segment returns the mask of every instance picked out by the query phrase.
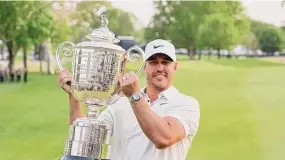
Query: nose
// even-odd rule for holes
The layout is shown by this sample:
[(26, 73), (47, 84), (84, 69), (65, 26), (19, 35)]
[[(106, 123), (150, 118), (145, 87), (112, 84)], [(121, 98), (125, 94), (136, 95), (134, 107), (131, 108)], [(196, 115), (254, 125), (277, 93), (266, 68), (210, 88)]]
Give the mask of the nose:
[(163, 64), (159, 63), (158, 65), (157, 63), (156, 70), (159, 71), (163, 71), (163, 66), (164, 68)]

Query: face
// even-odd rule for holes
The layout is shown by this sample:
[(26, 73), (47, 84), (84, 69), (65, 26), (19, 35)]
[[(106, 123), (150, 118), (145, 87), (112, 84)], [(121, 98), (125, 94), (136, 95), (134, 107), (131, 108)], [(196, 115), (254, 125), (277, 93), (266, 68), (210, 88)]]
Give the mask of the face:
[(152, 56), (146, 61), (146, 65), (144, 70), (146, 74), (147, 83), (147, 87), (148, 86), (152, 87), (158, 90), (163, 90), (167, 89), (171, 84), (172, 86), (172, 81), (174, 72), (177, 70), (177, 62), (173, 62), (171, 59), (171, 58), (164, 54), (156, 54)]

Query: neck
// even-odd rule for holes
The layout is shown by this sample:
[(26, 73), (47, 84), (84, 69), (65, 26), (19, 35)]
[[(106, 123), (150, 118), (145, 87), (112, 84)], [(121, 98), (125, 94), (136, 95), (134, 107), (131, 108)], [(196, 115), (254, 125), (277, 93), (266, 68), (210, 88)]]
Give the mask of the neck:
[(151, 86), (147, 86), (146, 89), (146, 93), (150, 99), (151, 102), (153, 102), (157, 99), (159, 94), (165, 90), (167, 89), (160, 89), (162, 90), (153, 87)]

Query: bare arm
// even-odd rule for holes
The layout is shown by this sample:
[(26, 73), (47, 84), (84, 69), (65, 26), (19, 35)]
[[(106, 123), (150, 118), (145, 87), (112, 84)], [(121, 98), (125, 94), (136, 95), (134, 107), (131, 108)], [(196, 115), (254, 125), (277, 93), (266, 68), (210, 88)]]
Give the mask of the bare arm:
[(86, 117), (86, 116), (83, 111), (82, 107), (78, 101), (70, 94), (69, 95), (70, 111), (70, 115), (69, 120), (70, 118), (70, 125), (72, 125), (72, 124), (77, 118)]
[(131, 102), (132, 107), (137, 119), (139, 124), (146, 135), (155, 145), (158, 149), (166, 148), (179, 141), (185, 137), (185, 131), (182, 125), (176, 118), (172, 117), (161, 117), (151, 110), (150, 106), (146, 103), (144, 99), (142, 99), (136, 102)]

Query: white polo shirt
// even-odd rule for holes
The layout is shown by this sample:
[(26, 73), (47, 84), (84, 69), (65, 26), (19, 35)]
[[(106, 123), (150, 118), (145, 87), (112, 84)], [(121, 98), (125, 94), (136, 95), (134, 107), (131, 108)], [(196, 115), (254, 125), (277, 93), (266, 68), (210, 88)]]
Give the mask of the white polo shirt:
[(157, 100), (150, 104), (149, 97), (143, 92), (146, 100), (154, 112), (161, 116), (173, 116), (179, 120), (185, 129), (186, 137), (182, 140), (165, 149), (157, 149), (153, 143), (149, 140), (142, 130), (136, 118), (129, 101), (126, 97), (122, 97), (114, 104), (109, 106), (105, 111), (100, 114), (100, 118), (104, 118), (107, 123), (111, 126), (113, 130), (112, 134), (113, 136), (111, 154), (111, 160), (184, 160), (191, 145), (194, 137), (196, 134), (198, 129), (200, 116), (199, 105), (198, 101), (194, 98), (181, 93), (175, 88), (172, 86), (160, 93)]

